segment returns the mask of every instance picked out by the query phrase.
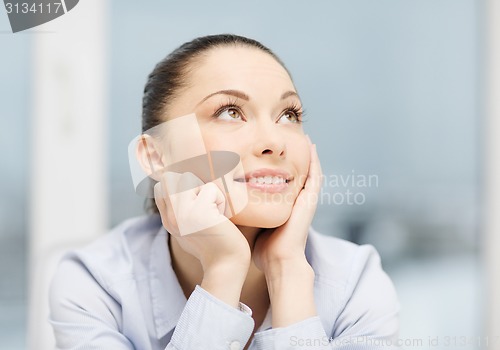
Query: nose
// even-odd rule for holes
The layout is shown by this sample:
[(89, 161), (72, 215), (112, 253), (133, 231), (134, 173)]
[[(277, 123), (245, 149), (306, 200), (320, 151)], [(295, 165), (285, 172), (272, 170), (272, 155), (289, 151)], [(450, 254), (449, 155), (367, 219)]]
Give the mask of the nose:
[(271, 122), (262, 122), (256, 127), (254, 140), (255, 140), (253, 147), (255, 155), (259, 157), (266, 156), (278, 159), (286, 158), (286, 143), (285, 138), (281, 131), (279, 127), (275, 126), (275, 124)]

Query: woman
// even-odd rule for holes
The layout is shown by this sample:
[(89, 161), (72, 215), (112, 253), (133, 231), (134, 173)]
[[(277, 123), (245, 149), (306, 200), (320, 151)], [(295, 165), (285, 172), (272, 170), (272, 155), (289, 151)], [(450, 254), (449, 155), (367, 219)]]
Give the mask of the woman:
[[(398, 319), (398, 301), (392, 283), (381, 268), (378, 253), (369, 245), (360, 246), (315, 232), (310, 226), (316, 207), (322, 176), (316, 148), (302, 130), (302, 105), (290, 75), (282, 63), (270, 50), (254, 40), (234, 35), (214, 35), (195, 39), (181, 46), (159, 63), (148, 78), (143, 98), (143, 138), (137, 145), (137, 158), (144, 171), (157, 181), (154, 193), (157, 214), (127, 221), (94, 243), (67, 255), (60, 264), (51, 286), (51, 320), (59, 349), (101, 348), (112, 349), (379, 349), (397, 345)], [(235, 170), (224, 177), (226, 183), (207, 182), (189, 183), (200, 178), (187, 172), (178, 177), (167, 171), (168, 157), (177, 152), (175, 142), (166, 138), (155, 138), (147, 131), (194, 114), (207, 150), (224, 150), (238, 155), (243, 171)], [(246, 205), (228, 215), (229, 204), (236, 206), (244, 200)], [(178, 128), (188, 137), (194, 131)]]

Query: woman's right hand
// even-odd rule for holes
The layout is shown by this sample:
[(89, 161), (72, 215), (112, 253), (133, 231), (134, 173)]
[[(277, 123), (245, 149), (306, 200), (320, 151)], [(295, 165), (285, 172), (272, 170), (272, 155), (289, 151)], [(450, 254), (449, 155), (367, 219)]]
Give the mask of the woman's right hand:
[[(240, 291), (251, 261), (251, 252), (247, 240), (241, 232), (228, 218), (223, 215), (225, 207), (225, 197), (217, 185), (211, 182), (205, 184), (193, 174), (188, 172), (181, 174), (165, 172), (154, 188), (155, 201), (160, 213), (163, 225), (175, 238), (181, 247), (200, 261), (204, 274), (204, 283), (208, 286), (216, 285), (220, 282), (227, 288), (227, 278), (236, 278), (235, 274), (242, 276), (235, 281), (241, 281)], [(229, 302), (237, 304), (233, 296)], [(226, 299), (222, 295), (220, 299)]]

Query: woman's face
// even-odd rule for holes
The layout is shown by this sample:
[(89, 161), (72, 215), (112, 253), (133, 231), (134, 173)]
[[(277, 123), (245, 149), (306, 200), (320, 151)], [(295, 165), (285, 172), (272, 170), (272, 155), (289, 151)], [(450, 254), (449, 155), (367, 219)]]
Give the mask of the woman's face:
[[(310, 153), (307, 140), (300, 122), (302, 106), (291, 79), (285, 69), (270, 55), (254, 48), (242, 47), (224, 47), (210, 50), (205, 56), (191, 65), (192, 69), (188, 77), (189, 87), (182, 90), (178, 97), (168, 107), (168, 116), (181, 116), (195, 113), (207, 150), (222, 150), (235, 152), (240, 156), (241, 164), (225, 177), (228, 190), (235, 208), (240, 203), (246, 203), (242, 211), (230, 219), (236, 225), (267, 228), (277, 227), (285, 223), (289, 217), (296, 198), (304, 184), (309, 167)], [(273, 184), (268, 184), (271, 176)], [(223, 185), (219, 184), (224, 193)]]

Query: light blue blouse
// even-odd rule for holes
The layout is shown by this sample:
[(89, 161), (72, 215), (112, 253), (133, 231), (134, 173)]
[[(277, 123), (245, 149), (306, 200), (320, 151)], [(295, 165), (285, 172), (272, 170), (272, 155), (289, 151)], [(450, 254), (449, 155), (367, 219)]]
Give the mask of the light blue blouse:
[[(116, 350), (129, 349), (152, 350), (166, 349), (187, 350), (242, 350), (252, 334), (254, 323), (249, 307), (241, 303), (239, 308), (234, 308), (218, 299), (198, 285), (187, 300), (171, 265), (166, 233), (157, 214), (128, 220), (91, 244), (65, 255), (59, 265), (51, 284), (50, 295), (50, 322), (53, 327), (58, 349), (103, 349)], [(389, 349), (398, 346), (399, 304), (393, 284), (381, 267), (379, 255), (371, 245), (357, 245), (347, 241), (320, 234), (310, 227), (306, 248), (306, 257), (315, 272), (314, 293), (318, 315), (282, 328), (271, 328), (271, 312), (270, 307), (262, 325), (255, 334), (250, 345), (250, 350)]]

